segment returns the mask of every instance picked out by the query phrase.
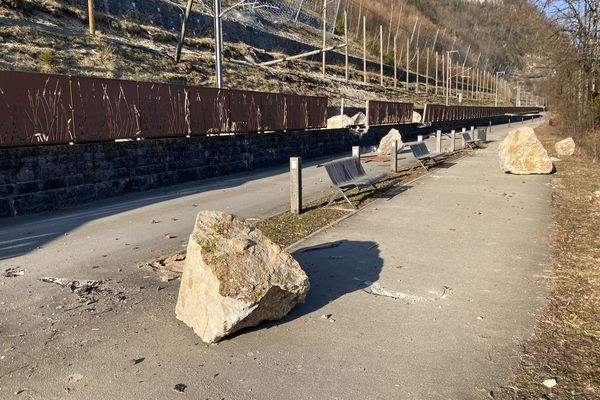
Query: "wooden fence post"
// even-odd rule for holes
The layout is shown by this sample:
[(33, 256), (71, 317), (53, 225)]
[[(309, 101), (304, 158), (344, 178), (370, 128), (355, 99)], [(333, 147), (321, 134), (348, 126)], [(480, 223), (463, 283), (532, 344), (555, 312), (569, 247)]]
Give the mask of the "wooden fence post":
[(89, 33), (93, 35), (95, 34), (95, 27), (94, 6), (94, 1), (92, 0), (88, 0), (88, 7), (89, 27)]

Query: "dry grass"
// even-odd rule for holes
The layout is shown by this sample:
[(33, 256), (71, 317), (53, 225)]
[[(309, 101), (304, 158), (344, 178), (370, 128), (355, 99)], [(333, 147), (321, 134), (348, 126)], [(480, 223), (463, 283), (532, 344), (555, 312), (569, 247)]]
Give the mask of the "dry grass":
[[(579, 149), (573, 157), (559, 157), (563, 160), (557, 163), (557, 172), (553, 179), (553, 218), (555, 228), (549, 272), (550, 291), (547, 301), (547, 309), (537, 325), (534, 338), (523, 344), (524, 352), (511, 388), (502, 388), (493, 398), (513, 399), (600, 399), (600, 165), (591, 162), (590, 157), (583, 150)], [(543, 127), (536, 132), (548, 150), (553, 154), (554, 144), (559, 138), (557, 127)], [(555, 378), (559, 384), (551, 389), (544, 387), (541, 383), (548, 378)]]

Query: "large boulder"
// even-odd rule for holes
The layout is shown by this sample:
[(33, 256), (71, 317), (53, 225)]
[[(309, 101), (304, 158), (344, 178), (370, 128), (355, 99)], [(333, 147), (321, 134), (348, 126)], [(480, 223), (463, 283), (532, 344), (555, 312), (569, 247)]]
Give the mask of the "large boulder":
[(415, 111), (413, 111), (412, 118), (412, 122), (415, 123), (421, 123), (422, 119), (422, 118), (421, 114)]
[(394, 140), (398, 142), (397, 146), (397, 150), (400, 150), (402, 148), (403, 144), (401, 135), (399, 131), (395, 129), (391, 129), (381, 140), (377, 149), (377, 153), (381, 155), (391, 155), (391, 145)]
[(555, 144), (555, 149), (558, 155), (563, 156), (569, 156), (574, 154), (575, 148), (575, 144), (574, 140), (570, 137), (567, 138), (560, 141)]
[(265, 320), (276, 320), (282, 318), (297, 304), (304, 302), (310, 285), (308, 277), (291, 255), (269, 239), (259, 230), (242, 220), (223, 212), (203, 211), (198, 214), (193, 231), (188, 242), (187, 255), (182, 277), (176, 309), (177, 318), (193, 328), (194, 332), (205, 342), (213, 343), (230, 334), (244, 328), (254, 326)]
[(343, 114), (341, 115), (337, 115), (332, 117), (327, 120), (327, 128), (329, 129), (333, 129), (344, 128), (348, 126), (353, 125), (353, 122), (351, 118)]
[(366, 117), (364, 113), (360, 112), (359, 112), (350, 118), (350, 125), (365, 125), (366, 123)]
[(500, 144), (499, 149), (499, 153), (500, 165), (503, 171), (515, 174), (547, 174), (552, 171), (553, 166), (546, 150), (536, 136), (534, 130), (529, 127), (523, 127), (510, 132)]

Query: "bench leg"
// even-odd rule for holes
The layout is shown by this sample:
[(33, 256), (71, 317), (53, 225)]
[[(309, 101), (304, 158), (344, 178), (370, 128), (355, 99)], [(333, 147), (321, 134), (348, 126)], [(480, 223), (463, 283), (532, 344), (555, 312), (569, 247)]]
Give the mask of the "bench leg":
[[(349, 204), (353, 209), (354, 209), (358, 208), (354, 206), (344, 192), (344, 191), (338, 188), (337, 190), (340, 192), (343, 197)], [(326, 206), (327, 207), (329, 207), (338, 197), (338, 195), (335, 190)]]
[(426, 172), (427, 170), (428, 172), (428, 170), (425, 165), (421, 160), (417, 158), (417, 160)]

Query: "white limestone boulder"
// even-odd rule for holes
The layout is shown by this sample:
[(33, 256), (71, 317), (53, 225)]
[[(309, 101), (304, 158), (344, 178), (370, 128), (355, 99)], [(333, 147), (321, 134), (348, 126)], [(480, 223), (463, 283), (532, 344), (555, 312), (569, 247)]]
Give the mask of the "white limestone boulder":
[(310, 286), (308, 278), (296, 260), (288, 253), (268, 238), (258, 229), (238, 218), (223, 212), (203, 211), (198, 214), (194, 228), (189, 240), (186, 257), (176, 309), (176, 317), (192, 328), (197, 335), (206, 343), (213, 343), (232, 333), (244, 328), (254, 326), (265, 320), (276, 320), (282, 318), (297, 304), (304, 302)]
[(422, 118), (421, 114), (415, 111), (413, 111), (412, 120), (413, 123), (421, 123), (422, 119)]
[(558, 155), (563, 156), (569, 156), (574, 154), (576, 145), (571, 136), (567, 138), (560, 141), (555, 144), (555, 149)]
[(499, 153), (500, 167), (504, 172), (521, 175), (526, 174), (548, 174), (552, 172), (553, 166), (547, 152), (535, 134), (534, 128), (526, 127), (521, 127), (509, 133), (500, 144), (499, 149)]
[(377, 151), (378, 154), (383, 155), (391, 155), (391, 146), (393, 141), (398, 141), (397, 150), (398, 152), (403, 146), (402, 138), (400, 132), (395, 129), (391, 129), (380, 141)]
[(344, 128), (348, 126), (353, 125), (352, 119), (349, 117), (345, 115), (337, 115), (332, 117), (327, 120), (327, 128), (329, 129), (333, 129)]

